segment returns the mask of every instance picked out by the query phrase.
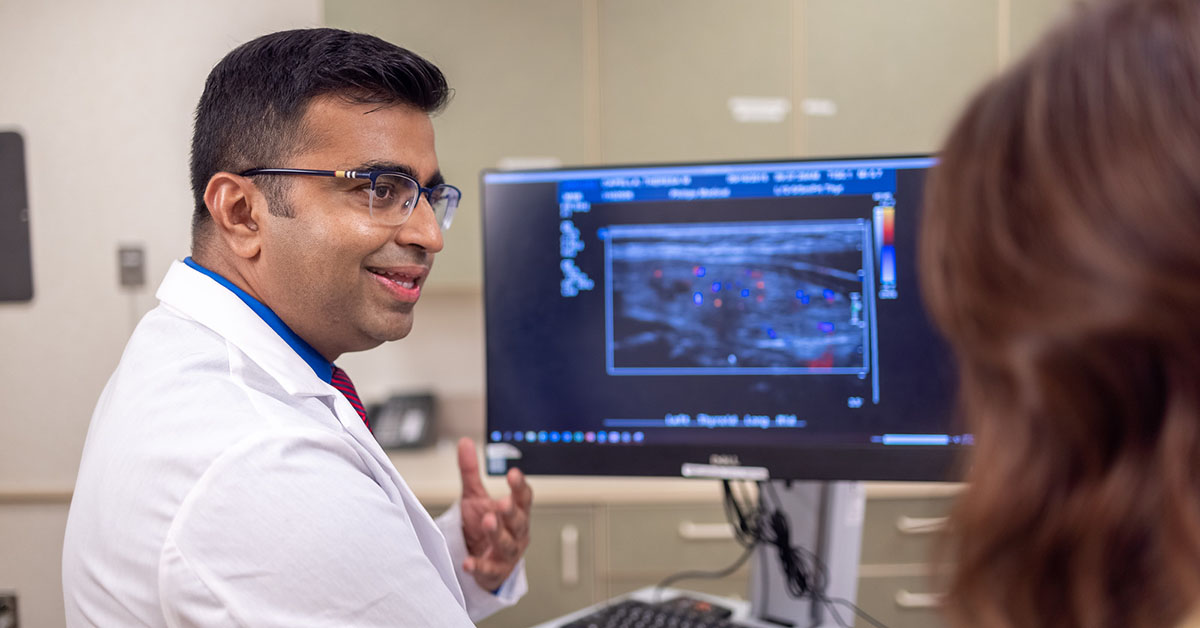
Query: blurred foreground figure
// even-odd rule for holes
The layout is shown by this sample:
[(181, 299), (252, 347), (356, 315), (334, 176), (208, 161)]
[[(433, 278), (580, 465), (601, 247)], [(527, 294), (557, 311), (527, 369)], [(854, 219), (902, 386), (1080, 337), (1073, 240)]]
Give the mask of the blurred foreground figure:
[(1126, 0), (1088, 5), (1048, 35), (1029, 55), (979, 92), (949, 135), (928, 189), (920, 263), (930, 312), (955, 348), (961, 371), (961, 407), (978, 443), (968, 474), (969, 486), (952, 517), (948, 558), (954, 563), (947, 602), (954, 625), (982, 628), (1134, 628), (1200, 625), (1200, 3), (1195, 0)]

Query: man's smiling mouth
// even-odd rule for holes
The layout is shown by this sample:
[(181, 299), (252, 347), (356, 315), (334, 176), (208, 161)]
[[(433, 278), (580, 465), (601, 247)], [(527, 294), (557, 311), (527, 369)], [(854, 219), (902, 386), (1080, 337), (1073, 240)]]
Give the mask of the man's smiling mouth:
[(405, 289), (412, 289), (416, 287), (420, 278), (410, 273), (390, 271), (382, 269), (372, 268), (367, 268), (368, 271), (389, 281)]

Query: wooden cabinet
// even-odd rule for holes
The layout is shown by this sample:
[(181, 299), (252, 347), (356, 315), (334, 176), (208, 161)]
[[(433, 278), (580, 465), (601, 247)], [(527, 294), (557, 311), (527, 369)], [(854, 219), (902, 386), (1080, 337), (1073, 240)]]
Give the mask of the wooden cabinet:
[(794, 156), (788, 131), (790, 116), (781, 123), (739, 123), (731, 114), (730, 99), (740, 97), (794, 99), (791, 0), (761, 0), (751, 4), (721, 0), (605, 0), (598, 4), (600, 158), (611, 163), (748, 159)]
[(1011, 4), (1010, 20), (1008, 27), (1009, 34), (1007, 55), (1008, 59), (1014, 59), (1025, 53), (1037, 39), (1058, 20), (1067, 15), (1077, 3), (1076, 0), (1009, 0)]
[(902, 497), (876, 496), (867, 500), (859, 571), (858, 606), (891, 628), (938, 628), (945, 625), (940, 615), (941, 597), (931, 564), (936, 545), (953, 501), (952, 495), (923, 496), (914, 495)]
[[(514, 158), (573, 164), (727, 160), (933, 151), (970, 93), (1023, 50), (1070, 4), (1070, 0), (907, 0), (760, 0), (752, 3), (717, 0), (515, 0), (497, 3), (478, 0), (325, 0), (327, 25), (375, 34), (424, 55), (442, 67), (456, 93), (450, 108), (434, 120), (442, 172), (464, 191), (464, 199), (437, 264), (433, 289), (477, 290), (482, 282), (478, 172)], [(776, 122), (740, 122), (733, 114), (731, 98), (781, 99), (788, 109)]]
[[(719, 500), (684, 500), (653, 503), (624, 503), (601, 500), (589, 504), (535, 506), (533, 537), (525, 560), (531, 590), (519, 604), (479, 623), (482, 628), (518, 628), (540, 623), (624, 593), (657, 584), (667, 577), (683, 571), (718, 571), (734, 563), (743, 550), (733, 539)], [(937, 628), (941, 625), (939, 596), (932, 586), (930, 560), (932, 548), (953, 500), (953, 489), (936, 485), (926, 494), (919, 488), (902, 487), (900, 496), (868, 485), (858, 591), (858, 606), (892, 628)], [(744, 598), (748, 595), (749, 563), (721, 579), (687, 579), (674, 586), (727, 597)]]
[[(714, 572), (722, 570), (735, 562), (744, 551), (734, 540), (720, 503), (682, 503), (658, 505), (613, 505), (606, 508), (608, 534), (606, 579), (609, 597), (661, 583), (665, 578), (681, 572)], [(747, 589), (747, 564), (721, 579), (693, 578), (681, 581), (672, 586), (725, 596), (745, 597)]]
[[(929, 592), (929, 576), (926, 572), (905, 575), (860, 577), (857, 599), (857, 605), (874, 618), (890, 628), (941, 628), (946, 625), (941, 615), (941, 596)], [(861, 620), (855, 625), (866, 625)]]
[(998, 11), (996, 2), (962, 2), (958, 0), (908, 0), (904, 2), (881, 2), (877, 0), (811, 0), (805, 4), (800, 37), (803, 44), (803, 97), (826, 104), (804, 118), (803, 152), (810, 155), (906, 154), (934, 151), (969, 94), (998, 69)]
[[(480, 622), (481, 628), (523, 628), (557, 617), (620, 594), (653, 585), (682, 569), (718, 570), (732, 563), (741, 553), (728, 532), (719, 503), (675, 503), (659, 505), (599, 504), (589, 505), (535, 507), (531, 543), (525, 558), (530, 590), (518, 605), (500, 612)], [(713, 594), (744, 596), (747, 584), (745, 568), (722, 580), (688, 580), (679, 586)]]

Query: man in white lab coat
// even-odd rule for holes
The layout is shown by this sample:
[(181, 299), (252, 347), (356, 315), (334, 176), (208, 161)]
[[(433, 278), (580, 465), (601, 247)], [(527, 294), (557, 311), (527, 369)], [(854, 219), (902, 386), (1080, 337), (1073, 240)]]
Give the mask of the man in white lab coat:
[(192, 152), (193, 256), (171, 266), (157, 294), (161, 303), (140, 322), (99, 401), (88, 434), (66, 532), (62, 569), (68, 626), (463, 626), (517, 600), (527, 588), (521, 558), (527, 545), (531, 491), (519, 471), (508, 474), (511, 494), (495, 500), (484, 491), (471, 442), (458, 445), (463, 499), (436, 522), (427, 514), (374, 439), (349, 377), (332, 363), (341, 355), (407, 336), (417, 300), (459, 197), (439, 174), (430, 115), (445, 105), (450, 92), (440, 71), (419, 56), (375, 38), (326, 28), (269, 34), (233, 50), (210, 73), (197, 113)]

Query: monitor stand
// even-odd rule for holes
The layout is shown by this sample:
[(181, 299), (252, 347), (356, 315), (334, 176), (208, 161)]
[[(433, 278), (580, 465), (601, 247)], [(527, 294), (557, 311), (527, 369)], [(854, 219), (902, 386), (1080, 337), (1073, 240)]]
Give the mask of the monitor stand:
[[(855, 603), (865, 507), (865, 490), (861, 482), (772, 481), (774, 494), (769, 491), (759, 497), (775, 507), (774, 496), (778, 495), (791, 526), (791, 542), (793, 546), (809, 550), (824, 564), (827, 574), (826, 597)], [(762, 545), (756, 550), (751, 567), (749, 596), (752, 617), (787, 626), (838, 626), (827, 604), (812, 602), (811, 598), (797, 599), (791, 596), (774, 546)], [(853, 613), (847, 606), (839, 605), (836, 610), (847, 625), (854, 625)]]

